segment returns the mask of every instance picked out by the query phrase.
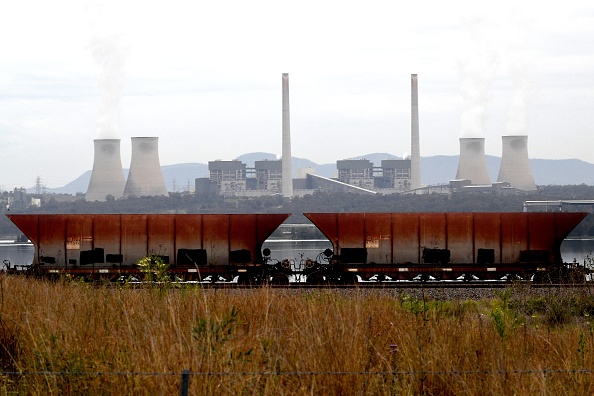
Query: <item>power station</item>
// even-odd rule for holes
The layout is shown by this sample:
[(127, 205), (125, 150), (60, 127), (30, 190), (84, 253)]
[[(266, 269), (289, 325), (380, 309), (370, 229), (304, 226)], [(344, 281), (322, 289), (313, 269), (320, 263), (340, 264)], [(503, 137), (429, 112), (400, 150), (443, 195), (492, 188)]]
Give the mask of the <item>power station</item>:
[[(279, 194), (286, 198), (311, 194), (318, 190), (349, 192), (368, 194), (419, 193), (444, 192), (444, 188), (422, 187), (421, 174), (418, 87), (418, 74), (411, 74), (411, 158), (390, 158), (381, 160), (381, 166), (376, 166), (367, 159), (346, 159), (337, 161), (337, 177), (331, 178), (316, 175), (313, 169), (297, 169), (298, 178), (293, 178), (290, 126), (289, 73), (282, 73), (282, 155), (280, 159), (255, 161), (254, 166), (250, 167), (238, 160), (226, 161), (217, 160), (208, 162), (209, 177), (195, 179), (196, 192), (215, 192), (223, 196), (233, 196), (250, 197)], [(86, 196), (87, 201), (104, 201), (110, 196), (116, 199), (123, 197), (168, 195), (160, 164), (158, 149), (158, 137), (133, 137), (131, 161), (128, 178), (125, 182), (121, 163), (119, 139), (95, 139), (94, 144), (94, 160), (92, 173)], [(527, 135), (502, 136), (503, 144), (501, 165), (497, 182), (492, 184), (487, 166), (485, 152), (485, 139), (481, 137), (463, 137), (459, 139), (460, 151), (458, 167), (455, 180), (451, 180), (448, 192), (467, 189), (477, 191), (477, 187), (487, 190), (492, 187), (508, 187), (516, 190), (533, 191), (536, 187), (530, 167), (527, 146)]]
[(386, 194), (399, 193), (421, 187), (417, 74), (411, 74), (411, 159), (387, 159), (381, 161), (381, 166), (377, 167), (367, 159), (358, 160), (348, 159), (337, 161), (337, 178), (328, 178), (316, 175), (314, 171), (310, 169), (303, 173), (299, 168), (296, 173), (301, 177), (293, 178), (291, 149), (289, 91), (289, 73), (282, 73), (282, 155), (281, 160), (255, 161), (253, 168), (237, 160), (227, 161), (216, 160), (208, 162), (210, 177), (196, 179), (196, 192), (215, 192), (223, 196), (249, 197), (279, 194), (286, 198), (307, 195), (319, 190), (368, 194), (382, 193)]

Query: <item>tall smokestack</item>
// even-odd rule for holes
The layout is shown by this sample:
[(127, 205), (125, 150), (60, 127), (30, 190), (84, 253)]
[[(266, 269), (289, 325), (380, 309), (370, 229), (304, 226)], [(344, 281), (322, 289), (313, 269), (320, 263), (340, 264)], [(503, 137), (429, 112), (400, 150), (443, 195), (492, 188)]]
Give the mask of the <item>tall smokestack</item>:
[(470, 180), (472, 185), (491, 185), (491, 180), (488, 172), (484, 148), (484, 138), (460, 138), (460, 149), (459, 164), (456, 179), (466, 179)]
[(290, 139), (290, 120), (289, 97), (289, 78), (288, 73), (283, 73), (282, 76), (282, 192), (283, 196), (289, 198), (293, 196), (292, 171), (291, 140)]
[(168, 195), (168, 193), (161, 170), (158, 152), (158, 137), (131, 137), (132, 144), (131, 163), (127, 181), (125, 187), (123, 196), (127, 198), (131, 196), (151, 196)]
[(85, 197), (86, 201), (105, 201), (107, 196), (110, 195), (117, 199), (121, 198), (124, 190), (125, 180), (121, 162), (120, 149), (120, 139), (94, 139), (94, 162), (91, 176), (88, 188)]
[(509, 182), (512, 187), (519, 190), (532, 191), (537, 190), (530, 166), (527, 148), (527, 141), (528, 137), (524, 135), (514, 135), (512, 136), (502, 136), (502, 158), (498, 178), (498, 182)]
[(421, 187), (420, 156), (419, 127), (418, 104), (418, 83), (417, 74), (411, 74), (411, 189), (416, 189)]

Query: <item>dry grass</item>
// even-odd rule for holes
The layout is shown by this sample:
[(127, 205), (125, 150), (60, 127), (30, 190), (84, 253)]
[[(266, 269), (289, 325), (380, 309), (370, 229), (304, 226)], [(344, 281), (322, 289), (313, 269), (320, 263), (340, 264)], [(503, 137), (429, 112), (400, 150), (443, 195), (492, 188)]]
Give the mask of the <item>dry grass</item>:
[[(574, 370), (594, 368), (594, 335), (586, 315), (594, 314), (594, 297), (583, 292), (560, 296), (529, 297), (503, 292), (495, 300), (442, 302), (415, 300), (393, 294), (331, 290), (308, 292), (262, 288), (250, 290), (205, 290), (198, 288), (165, 291), (99, 287), (69, 282), (52, 283), (15, 277), (1, 277), (2, 297), (0, 312), (0, 366), (3, 371), (19, 371), (180, 373), (182, 369), (211, 374), (191, 377), (189, 394), (412, 394), (465, 395), (554, 394), (589, 395), (594, 393), (594, 381), (590, 373), (542, 372), (543, 369)], [(180, 375), (74, 375), (0, 375), (0, 390), (5, 394), (179, 394)], [(550, 316), (547, 312), (553, 301), (564, 301)]]

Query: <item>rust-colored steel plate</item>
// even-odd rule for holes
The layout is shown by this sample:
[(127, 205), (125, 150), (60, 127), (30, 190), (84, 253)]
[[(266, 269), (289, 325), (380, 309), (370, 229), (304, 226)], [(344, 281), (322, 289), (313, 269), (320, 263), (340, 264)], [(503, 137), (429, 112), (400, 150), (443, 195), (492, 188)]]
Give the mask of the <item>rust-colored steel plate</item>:
[(501, 213), (501, 259), (502, 263), (510, 263), (519, 262), (521, 251), (528, 249), (528, 213)]
[(199, 214), (188, 214), (183, 216), (177, 216), (175, 222), (176, 248), (181, 246), (186, 249), (203, 249), (202, 240), (203, 242), (203, 234), (202, 221), (203, 215)]
[(337, 223), (338, 213), (304, 213), (305, 216), (327, 237), (334, 247), (335, 251), (339, 246), (338, 235), (338, 221)]
[(205, 254), (206, 260), (199, 264), (229, 265), (231, 255), (242, 264), (257, 263), (261, 262), (261, 246), (266, 239), (290, 214), (217, 214), (201, 215), (169, 214), (73, 214), (41, 215), (11, 214), (6, 216), (35, 244), (36, 250), (34, 263), (38, 264), (43, 262), (47, 268), (54, 266), (60, 267), (91, 264), (95, 267), (134, 264), (141, 258), (150, 254), (156, 254), (167, 258), (170, 264), (176, 265), (177, 255), (181, 248), (188, 256), (201, 257), (200, 251)]
[(548, 262), (554, 262), (556, 255), (555, 251), (556, 237), (555, 223), (556, 217), (554, 216), (547, 215), (547, 213), (528, 213), (528, 250), (535, 251), (548, 252)]
[(65, 256), (67, 234), (66, 233), (66, 219), (64, 216), (56, 215), (48, 215), (39, 218), (39, 247), (38, 251), (41, 261), (52, 264), (52, 261), (66, 263), (66, 254)]
[(493, 252), (493, 256), (482, 260), (484, 264), (493, 264), (501, 262), (501, 213), (473, 213), (474, 241), (474, 262), (479, 262), (479, 251), (486, 251)]
[(555, 213), (555, 222), (556, 240), (560, 244), (567, 236), (588, 214), (583, 212), (571, 212), (567, 213)]
[(152, 214), (147, 219), (148, 240), (147, 243), (148, 250), (151, 254), (155, 254), (160, 256), (167, 257), (168, 262), (173, 263), (175, 254), (175, 221), (176, 217), (171, 215), (161, 214)]
[(447, 228), (446, 232), (447, 238), (447, 247), (450, 251), (450, 262), (455, 263), (470, 263), (474, 262), (474, 256), (473, 213), (446, 213), (447, 223)]
[(446, 249), (446, 213), (419, 213), (419, 222), (420, 248)]
[[(256, 214), (251, 215), (247, 214), (240, 217), (235, 216), (229, 218), (230, 246), (230, 250), (234, 251), (246, 249), (249, 250), (251, 246), (255, 246), (257, 237), (256, 232), (247, 233), (243, 230), (250, 229), (254, 229), (254, 225), (256, 225)], [(255, 260), (254, 256), (251, 260)]]
[(365, 247), (368, 253), (367, 262), (391, 262), (393, 258), (392, 251), (392, 221), (391, 214), (387, 213), (369, 213), (365, 215)]
[(391, 213), (392, 224), (393, 263), (419, 263), (421, 259), (420, 243), (419, 236), (419, 217), (418, 213)]
[(206, 251), (208, 265), (218, 265), (224, 263), (228, 263), (229, 259), (229, 232), (229, 215), (207, 214), (209, 215), (203, 215), (203, 246)]
[(365, 243), (365, 215), (358, 213), (340, 213), (338, 216), (338, 237), (341, 248), (356, 248), (363, 247)]
[(154, 253), (149, 251), (148, 246), (148, 228), (147, 224), (148, 216), (147, 214), (131, 214), (129, 215), (121, 215), (121, 247), (123, 258), (123, 262), (129, 264), (135, 264), (140, 258)]
[(89, 217), (93, 224), (90, 230), (82, 236), (83, 238), (92, 240), (92, 249), (103, 247), (105, 254), (116, 255), (122, 255), (122, 238), (121, 240), (122, 226), (122, 221), (121, 216), (117, 215), (101, 214)]

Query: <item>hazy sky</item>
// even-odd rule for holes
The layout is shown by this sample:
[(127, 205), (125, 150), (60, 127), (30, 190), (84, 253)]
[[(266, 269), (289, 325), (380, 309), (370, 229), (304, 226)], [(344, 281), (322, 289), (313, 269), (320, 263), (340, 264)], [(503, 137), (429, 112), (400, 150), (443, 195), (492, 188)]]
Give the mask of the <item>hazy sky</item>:
[(578, 158), (594, 163), (594, 7), (587, 1), (547, 2), (537, 1), (493, 1), (487, 6), (478, 1), (275, 1), (141, 1), (19, 0), (0, 4), (0, 188), (31, 187), (38, 175), (47, 187), (61, 187), (93, 166), (93, 138), (120, 137), (123, 167), (130, 165), (130, 136), (158, 136), (161, 165), (235, 158), (243, 153), (260, 151), (281, 154), (281, 73), (290, 73), (292, 155), (323, 163), (374, 152), (387, 152), (401, 156), (410, 152), (410, 73), (418, 73), (421, 155), (457, 155), (460, 136), (485, 136), (487, 154), (501, 156), (501, 134), (528, 134), (531, 158)]

